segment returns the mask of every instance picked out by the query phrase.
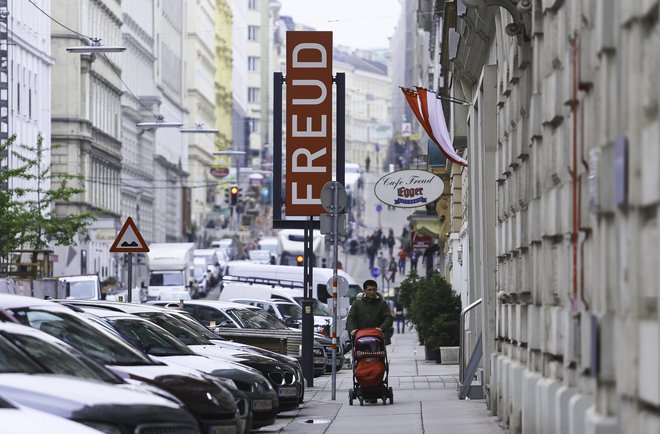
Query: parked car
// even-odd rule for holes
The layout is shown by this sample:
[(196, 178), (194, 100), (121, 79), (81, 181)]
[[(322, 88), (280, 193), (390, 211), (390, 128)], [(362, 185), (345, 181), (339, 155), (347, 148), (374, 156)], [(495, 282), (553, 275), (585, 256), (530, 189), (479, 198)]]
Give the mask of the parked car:
[(302, 308), (297, 303), (281, 300), (265, 300), (245, 298), (236, 298), (229, 301), (258, 307), (279, 319), (288, 327), (297, 328), (301, 328), (302, 322)]
[(280, 411), (289, 411), (297, 408), (304, 389), (303, 380), (296, 361), (281, 362), (272, 358), (235, 349), (224, 348), (220, 345), (216, 345), (215, 341), (208, 338), (206, 334), (201, 334), (174, 313), (164, 308), (150, 305), (131, 305), (124, 303), (86, 302), (73, 303), (79, 307), (92, 306), (139, 316), (161, 327), (166, 330), (196, 353), (205, 356), (213, 358), (219, 358), (254, 368), (270, 381), (278, 396)]
[(56, 433), (79, 434), (101, 434), (101, 431), (89, 427), (69, 420), (27, 407), (12, 401), (0, 397), (0, 421), (2, 421), (2, 432), (9, 434), (43, 434), (44, 427), (48, 427), (49, 432)]
[[(289, 347), (299, 345), (302, 341), (301, 331), (290, 329), (276, 318), (260, 310), (256, 311), (249, 306), (237, 303), (203, 300), (194, 300), (183, 304), (182, 308), (214, 332), (221, 333), (222, 328), (238, 328), (276, 331), (283, 336), (296, 339), (288, 343)], [(314, 352), (314, 375), (322, 375), (325, 371), (325, 366), (327, 362), (322, 344)], [(155, 302), (155, 304), (166, 305), (166, 303)]]
[(165, 310), (179, 320), (184, 322), (186, 326), (198, 335), (203, 336), (208, 339), (216, 345), (227, 349), (252, 354), (257, 354), (274, 359), (286, 364), (296, 371), (296, 375), (303, 387), (298, 401), (302, 404), (304, 396), (304, 381), (301, 367), (299, 362), (296, 358), (258, 347), (228, 340), (211, 331), (191, 315), (177, 305), (175, 308), (169, 308)]
[[(107, 326), (89, 320), (82, 316), (79, 308), (77, 313), (72, 308), (49, 301), (14, 295), (0, 294), (0, 321), (17, 323), (30, 326), (67, 342), (91, 358), (122, 377), (146, 382), (167, 391), (182, 401), (197, 419), (203, 431), (207, 431), (225, 426), (238, 426), (240, 432), (248, 432), (251, 427), (251, 415), (246, 395), (230, 381), (224, 381), (220, 378), (208, 377), (194, 369), (187, 369), (177, 365), (171, 366), (155, 361), (120, 337)], [(232, 394), (228, 400), (227, 390)], [(237, 418), (236, 411), (237, 406), (239, 413)]]
[(121, 433), (136, 432), (148, 428), (154, 432), (165, 432), (181, 434), (200, 433), (197, 422), (182, 403), (146, 392), (119, 387), (100, 382), (66, 376), (54, 375), (35, 362), (4, 338), (0, 338), (0, 395), (28, 407), (79, 422), (107, 433)]
[(279, 408), (279, 402), (275, 391), (271, 384), (259, 371), (239, 364), (198, 355), (164, 329), (142, 318), (132, 315), (96, 307), (84, 307), (83, 311), (96, 317), (112, 328), (130, 342), (156, 360), (170, 364), (198, 370), (213, 376), (231, 380), (239, 390), (245, 393), (250, 401), (250, 408), (253, 414), (252, 429), (274, 424)]

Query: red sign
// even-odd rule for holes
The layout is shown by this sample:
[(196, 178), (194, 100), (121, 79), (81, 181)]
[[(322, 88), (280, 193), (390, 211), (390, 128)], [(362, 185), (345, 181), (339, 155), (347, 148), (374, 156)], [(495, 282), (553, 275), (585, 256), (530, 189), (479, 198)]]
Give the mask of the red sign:
[(424, 249), (428, 248), (432, 246), (434, 242), (431, 236), (427, 234), (417, 232), (413, 234), (412, 243), (412, 247), (416, 249)]
[(287, 32), (286, 77), (286, 214), (290, 216), (317, 216), (324, 212), (320, 198), (322, 188), (327, 182), (332, 180), (332, 32), (305, 32)]

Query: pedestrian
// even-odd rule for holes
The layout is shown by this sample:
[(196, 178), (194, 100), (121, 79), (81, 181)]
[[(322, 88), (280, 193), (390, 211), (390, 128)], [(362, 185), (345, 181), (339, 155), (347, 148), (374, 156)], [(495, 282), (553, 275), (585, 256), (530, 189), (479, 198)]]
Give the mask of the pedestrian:
[(411, 267), (410, 267), (412, 271), (417, 271), (417, 264), (419, 256), (419, 254), (416, 249), (411, 249), (410, 257)]
[[(391, 337), (393, 333), (393, 318), (389, 307), (383, 297), (378, 291), (377, 281), (369, 279), (364, 281), (362, 297), (358, 297), (352, 304), (346, 320), (346, 329), (353, 339), (358, 329), (375, 328), (383, 333), (386, 345), (391, 344)], [(378, 400), (374, 399), (367, 402), (375, 403)]]
[(378, 263), (377, 263), (382, 279), (382, 283), (383, 287), (386, 279), (387, 279), (388, 263), (387, 259), (383, 256), (383, 252), (381, 250), (378, 255)]
[(390, 283), (395, 283), (395, 278), (398, 267), (394, 257), (391, 257), (388, 267), (389, 276), (388, 281)]
[(408, 257), (408, 255), (407, 251), (403, 248), (401, 248), (398, 254), (398, 266), (399, 272), (401, 275), (405, 275), (406, 261)]
[(365, 160), (365, 168), (367, 173), (369, 173), (370, 169), (370, 165), (371, 161), (369, 156), (368, 154)]
[(389, 231), (386, 241), (388, 248), (389, 252), (389, 256), (392, 257), (393, 255), (393, 250), (395, 243), (395, 239), (393, 229), (390, 228)]
[(370, 270), (374, 268), (374, 264), (377, 250), (375, 244), (371, 235), (368, 235), (366, 239), (366, 252), (368, 257), (369, 263), (369, 268)]
[(397, 333), (405, 334), (405, 315), (403, 306), (402, 306), (397, 302), (395, 305), (395, 313), (396, 327)]

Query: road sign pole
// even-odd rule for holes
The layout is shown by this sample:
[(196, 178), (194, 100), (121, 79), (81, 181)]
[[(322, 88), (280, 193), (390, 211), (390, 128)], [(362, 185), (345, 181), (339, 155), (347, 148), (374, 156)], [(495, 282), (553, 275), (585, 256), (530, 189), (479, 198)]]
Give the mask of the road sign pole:
[(128, 283), (127, 299), (128, 303), (132, 303), (132, 284), (133, 262), (133, 254), (128, 252), (127, 257), (128, 268), (128, 272), (127, 285)]
[(332, 223), (333, 229), (333, 264), (332, 309), (333, 318), (332, 329), (332, 364), (331, 379), (332, 383), (331, 396), (331, 400), (336, 400), (336, 371), (337, 349), (337, 324), (338, 318), (337, 275), (337, 270), (339, 234), (338, 224), (339, 202), (339, 189), (341, 184), (337, 183), (333, 183)]

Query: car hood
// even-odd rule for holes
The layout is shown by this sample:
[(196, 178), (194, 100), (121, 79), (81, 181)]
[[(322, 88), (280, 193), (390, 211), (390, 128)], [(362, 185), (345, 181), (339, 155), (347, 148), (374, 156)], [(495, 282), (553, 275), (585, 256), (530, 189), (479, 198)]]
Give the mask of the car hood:
[(257, 354), (277, 360), (284, 363), (290, 363), (297, 366), (297, 360), (293, 357), (249, 345), (232, 341), (222, 340), (212, 340), (213, 345), (223, 348), (232, 349), (253, 354)]
[(173, 364), (199, 370), (200, 371), (215, 376), (227, 378), (252, 383), (250, 382), (265, 380), (265, 378), (256, 370), (240, 364), (219, 359), (211, 359), (203, 356), (195, 355), (177, 355), (175, 356), (151, 356), (155, 359), (169, 364)]
[(274, 359), (257, 354), (253, 354), (235, 350), (222, 348), (215, 345), (191, 345), (188, 347), (198, 354), (206, 356), (230, 361), (256, 369), (264, 374), (274, 369), (291, 371), (293, 369), (286, 364), (280, 362)]
[(151, 421), (164, 422), (196, 423), (191, 417), (179, 404), (149, 393), (144, 393), (98, 382), (45, 374), (0, 374), (0, 395), (25, 406), (69, 419), (103, 421), (115, 424), (119, 420), (127, 424), (137, 424)]
[(202, 372), (184, 367), (163, 365), (141, 365), (139, 366), (107, 366), (112, 370), (122, 376), (127, 375), (134, 379), (156, 386), (170, 393), (180, 400), (194, 413), (216, 414), (232, 413), (236, 410), (235, 401), (231, 391), (204, 378)]
[(32, 434), (42, 434), (44, 431), (44, 427), (48, 426), (48, 431), (54, 433), (81, 434), (98, 434), (101, 432), (80, 424), (70, 421), (66, 419), (28, 408), (28, 407), (21, 406), (17, 408), (0, 408), (0, 419), (2, 423), (3, 432), (11, 433)]

